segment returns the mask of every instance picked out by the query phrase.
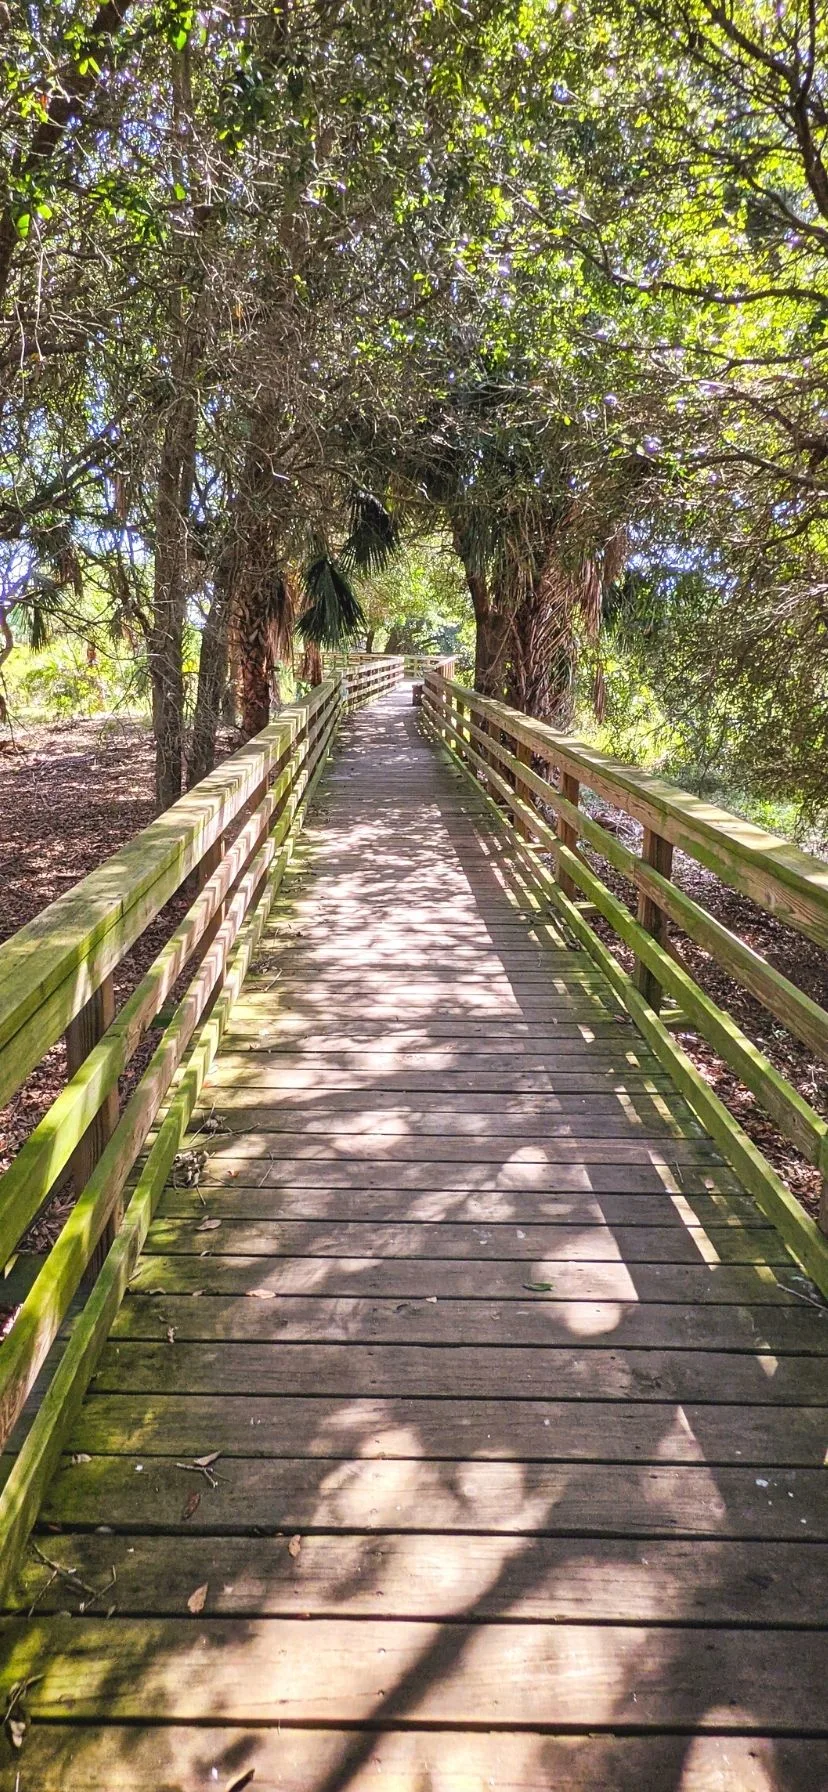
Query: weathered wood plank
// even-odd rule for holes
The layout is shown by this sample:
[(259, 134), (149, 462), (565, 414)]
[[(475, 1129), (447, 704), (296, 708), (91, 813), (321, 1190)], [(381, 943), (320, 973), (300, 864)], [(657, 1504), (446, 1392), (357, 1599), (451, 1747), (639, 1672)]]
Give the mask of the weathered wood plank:
[[(34, 1717), (53, 1720), (117, 1718), (210, 1721), (218, 1708), (235, 1722), (374, 1723), (402, 1717), (422, 1723), (477, 1723), (483, 1709), (490, 1724), (506, 1725), (616, 1724), (651, 1730), (674, 1726), (719, 1730), (812, 1729), (816, 1721), (809, 1688), (786, 1630), (626, 1628), (498, 1624), (441, 1628), (438, 1623), (333, 1619), (169, 1620), (130, 1621), (113, 1619), (0, 1620), (0, 1636), (17, 1678), (38, 1676), (28, 1695)], [(808, 1633), (808, 1648), (815, 1670), (828, 1677), (828, 1634)], [(731, 1688), (733, 1702), (721, 1703), (722, 1686)], [(9, 1671), (0, 1669), (0, 1687), (10, 1685)]]
[[(735, 1226), (768, 1229), (766, 1221), (750, 1198), (726, 1191), (693, 1193), (676, 1196), (633, 1188), (604, 1193), (534, 1191), (523, 1189), (499, 1198), (491, 1191), (446, 1190), (404, 1191), (388, 1187), (279, 1187), (278, 1218), (335, 1221), (436, 1222), (514, 1223), (581, 1224), (587, 1226)], [(204, 1214), (208, 1208), (214, 1218), (227, 1210), (236, 1218), (255, 1217), (260, 1207), (254, 1190), (250, 1193), (239, 1177), (239, 1186), (205, 1190), (202, 1199), (186, 1189), (169, 1188), (159, 1211), (162, 1216)]]
[[(549, 1098), (547, 1108), (538, 1096), (532, 1105), (510, 1107), (509, 1101), (491, 1102), (487, 1111), (468, 1097), (445, 1106), (440, 1099), (426, 1106), (400, 1103), (375, 1105), (370, 1094), (362, 1102), (353, 1095), (350, 1106), (327, 1107), (323, 1095), (310, 1111), (285, 1104), (261, 1103), (243, 1091), (229, 1091), (220, 1104), (223, 1127), (227, 1134), (281, 1133), (295, 1136), (321, 1134), (330, 1137), (363, 1132), (374, 1138), (413, 1137), (468, 1138), (475, 1141), (495, 1135), (498, 1142), (505, 1138), (552, 1140), (560, 1136), (627, 1138), (639, 1133), (648, 1139), (664, 1137), (704, 1138), (700, 1124), (683, 1108), (654, 1098), (636, 1097)], [(194, 1131), (198, 1131), (209, 1108), (194, 1116)]]
[[(437, 1158), (430, 1162), (352, 1157), (300, 1159), (272, 1157), (265, 1138), (263, 1152), (249, 1158), (209, 1157), (200, 1172), (202, 1190), (268, 1190), (258, 1210), (271, 1214), (278, 1205), (272, 1190), (288, 1188), (372, 1188), (445, 1191), (488, 1191), (494, 1196), (529, 1191), (550, 1193), (591, 1192), (597, 1194), (626, 1192), (692, 1196), (696, 1193), (733, 1193), (740, 1187), (732, 1172), (716, 1164), (677, 1162), (665, 1141), (654, 1142), (651, 1151), (633, 1159), (584, 1161), (574, 1156), (568, 1161), (522, 1161), (520, 1147), (504, 1150), (502, 1163), (445, 1161)], [(192, 1203), (198, 1196), (181, 1189), (175, 1192)]]
[[(414, 1138), (407, 1135), (363, 1138), (346, 1132), (318, 1138), (252, 1131), (225, 1139), (221, 1134), (204, 1141), (212, 1166), (265, 1159), (271, 1163), (346, 1162), (372, 1161), (416, 1164), (466, 1162), (472, 1151), (478, 1164), (507, 1163), (517, 1154), (512, 1136), (487, 1130), (471, 1143), (455, 1136)], [(521, 1169), (569, 1162), (580, 1166), (595, 1163), (647, 1164), (656, 1159), (673, 1165), (720, 1163), (719, 1153), (706, 1135), (693, 1139), (651, 1138), (647, 1134), (607, 1138), (583, 1136), (574, 1129), (567, 1137), (539, 1128), (536, 1135), (524, 1129), (518, 1157)]]
[[(131, 1282), (132, 1292), (165, 1291), (235, 1293), (262, 1286), (284, 1296), (317, 1293), (344, 1295), (357, 1291), (365, 1295), (401, 1298), (425, 1292), (443, 1298), (525, 1300), (533, 1278), (522, 1261), (338, 1257), (337, 1259), (225, 1256), (211, 1251), (207, 1256), (178, 1254), (169, 1257), (142, 1254)], [(733, 1266), (700, 1262), (689, 1265), (638, 1263), (633, 1270), (620, 1260), (599, 1262), (556, 1262), (535, 1286), (534, 1300), (684, 1302), (695, 1305), (730, 1304), (749, 1306), (811, 1304), (805, 1283), (792, 1266)]]
[(754, 1475), (765, 1475), (769, 1466), (821, 1468), (825, 1460), (825, 1408), (685, 1404), (678, 1414), (672, 1401), (617, 1403), (557, 1400), (553, 1397), (500, 1401), (489, 1398), (431, 1400), (424, 1396), (351, 1397), (344, 1403), (334, 1397), (240, 1396), (230, 1401), (190, 1393), (148, 1394), (91, 1394), (78, 1416), (71, 1439), (72, 1452), (115, 1455), (197, 1457), (218, 1449), (233, 1457), (288, 1456), (386, 1458), (487, 1459), (559, 1462), (632, 1463), (755, 1466)]
[(422, 1792), (425, 1786), (444, 1792), (550, 1792), (622, 1792), (630, 1786), (681, 1786), (681, 1792), (727, 1792), (761, 1786), (761, 1792), (823, 1792), (828, 1779), (828, 1742), (792, 1740), (786, 1737), (655, 1734), (628, 1737), (610, 1733), (496, 1732), (482, 1734), (463, 1729), (395, 1730), (366, 1733), (274, 1727), (214, 1728), (209, 1727), (82, 1725), (64, 1721), (55, 1725), (35, 1726), (26, 1742), (27, 1764), (39, 1792), (134, 1792), (177, 1792), (198, 1786), (205, 1773), (221, 1787), (229, 1787), (253, 1769), (256, 1792), (322, 1792), (340, 1784), (352, 1792)]
[[(155, 1220), (144, 1247), (149, 1254), (169, 1255), (180, 1251), (205, 1258), (213, 1253), (273, 1257), (392, 1257), (517, 1260), (533, 1265), (532, 1279), (543, 1279), (559, 1262), (695, 1264), (709, 1262), (794, 1265), (772, 1228), (630, 1227), (573, 1227), (501, 1222), (484, 1224), (409, 1222), (383, 1226), (369, 1222), (345, 1224), (231, 1218), (235, 1205), (228, 1196), (226, 1216), (216, 1228), (204, 1229), (204, 1219), (170, 1218)], [(218, 1203), (212, 1202), (208, 1218), (219, 1217)], [(267, 1202), (261, 1202), (260, 1213), (267, 1211)]]
[(237, 1004), (228, 1034), (228, 1047), (239, 1052), (248, 1038), (252, 1050), (362, 1051), (371, 1040), (384, 1049), (399, 1051), (407, 1048), (450, 1050), (460, 1057), (468, 1053), (502, 1053), (569, 1054), (572, 1045), (588, 1047), (588, 1057), (608, 1055), (625, 1064), (637, 1063), (640, 1052), (648, 1064), (653, 1059), (650, 1049), (634, 1035), (632, 1024), (620, 1015), (610, 1020), (588, 1018), (581, 1022), (559, 1021), (552, 1023), (493, 1017), (485, 1021), (466, 1019), (462, 1025), (430, 1016), (400, 1028), (397, 1011), (386, 1023), (370, 1013), (337, 1017), (326, 1026), (321, 1016), (311, 1018), (276, 1010), (261, 1000), (257, 1013), (246, 1014), (242, 1003)]
[(412, 1387), (431, 1397), (535, 1397), (553, 1392), (569, 1398), (663, 1400), (828, 1405), (828, 1379), (821, 1357), (786, 1357), (765, 1367), (755, 1353), (645, 1349), (505, 1346), (496, 1342), (484, 1347), (406, 1345), (245, 1343), (237, 1341), (161, 1344), (111, 1339), (104, 1348), (93, 1386), (100, 1391), (188, 1391), (234, 1396), (245, 1393), (340, 1394), (344, 1399), (363, 1393), (394, 1395)]
[(502, 1346), (576, 1344), (580, 1352), (611, 1343), (623, 1349), (711, 1350), (820, 1356), (828, 1352), (828, 1325), (814, 1326), (808, 1309), (711, 1307), (590, 1301), (577, 1304), (552, 1299), (502, 1302), (441, 1298), (427, 1293), (427, 1276), (421, 1294), (407, 1299), (327, 1295), (281, 1300), (252, 1280), (246, 1296), (205, 1294), (194, 1302), (191, 1294), (132, 1295), (120, 1309), (111, 1337), (156, 1342), (172, 1328), (176, 1341), (229, 1341), (487, 1345), (496, 1340)]
[[(385, 1115), (414, 1129), (427, 1122), (453, 1130), (477, 1130), (481, 1120), (491, 1129), (491, 1119), (523, 1121), (525, 1131), (546, 1133), (546, 1120), (573, 1116), (605, 1119), (619, 1114), (632, 1130), (648, 1119), (663, 1122), (679, 1117), (698, 1128), (679, 1098), (670, 1093), (646, 1090), (628, 1092), (607, 1087), (609, 1079), (595, 1093), (488, 1093), (449, 1089), (427, 1103), (407, 1099), (399, 1092), (372, 1087), (329, 1090), (326, 1077), (298, 1095), (273, 1081), (268, 1102), (262, 1101), (258, 1090), (237, 1077), (223, 1086), (218, 1099), (213, 1078), (208, 1097), (194, 1116), (194, 1127), (199, 1127), (206, 1114), (219, 1110), (223, 1123), (237, 1131), (252, 1123), (255, 1130), (301, 1130), (314, 1124), (315, 1130), (335, 1130), (348, 1122), (386, 1125)], [(539, 1118), (545, 1124), (540, 1128), (524, 1125)]]
[[(731, 1624), (736, 1610), (742, 1623), (819, 1627), (825, 1618), (823, 1593), (828, 1565), (828, 1545), (772, 1541), (557, 1539), (544, 1537), (401, 1533), (377, 1534), (310, 1532), (291, 1553), (287, 1536), (260, 1538), (254, 1553), (248, 1538), (191, 1536), (81, 1535), (40, 1541), (41, 1554), (95, 1586), (105, 1586), (114, 1568), (117, 1578), (112, 1595), (119, 1616), (188, 1616), (188, 1601), (196, 1588), (206, 1584), (204, 1617), (271, 1615), (453, 1618), (547, 1622), (645, 1623), (650, 1620)], [(31, 1551), (14, 1590), (14, 1602), (25, 1608), (35, 1600), (40, 1615), (74, 1609), (84, 1602)]]
[[(352, 1530), (562, 1535), (574, 1531), (583, 1535), (764, 1537), (803, 1541), (826, 1540), (828, 1527), (822, 1472), (804, 1468), (763, 1470), (684, 1464), (678, 1466), (526, 1463), (507, 1461), (350, 1460), (241, 1458), (224, 1460), (214, 1487), (169, 1459), (128, 1457), (121, 1455), (68, 1465), (55, 1476), (43, 1507), (42, 1524), (91, 1530), (102, 1524), (121, 1531), (220, 1535), (259, 1531)], [(195, 1510), (186, 1511), (195, 1491), (202, 1496)]]

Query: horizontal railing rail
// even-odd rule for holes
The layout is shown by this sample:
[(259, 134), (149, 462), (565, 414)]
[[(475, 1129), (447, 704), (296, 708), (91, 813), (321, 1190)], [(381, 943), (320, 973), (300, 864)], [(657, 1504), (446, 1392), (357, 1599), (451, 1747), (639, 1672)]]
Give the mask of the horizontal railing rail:
[(402, 655), (384, 654), (372, 654), (362, 651), (347, 652), (333, 652), (325, 655), (325, 664), (327, 668), (345, 671), (350, 683), (361, 674), (362, 668), (375, 668), (374, 677), (378, 676), (384, 668), (400, 668), (390, 672), (387, 688), (391, 688), (405, 678), (422, 678), (426, 671), (436, 671), (449, 678), (455, 677), (456, 656), (446, 655), (406, 653)]
[[(828, 1059), (828, 1013), (671, 880), (673, 849), (679, 850), (786, 925), (823, 947), (828, 946), (828, 865), (739, 818), (455, 682), (426, 673), (423, 711), (426, 728), (440, 739), (488, 797), (532, 875), (565, 918), (577, 939), (598, 961), (633, 1019), (745, 1184), (820, 1288), (828, 1294), (828, 1123), (698, 982), (668, 933), (668, 921), (703, 948), (727, 974), (823, 1060)], [(819, 1226), (812, 1221), (765, 1157), (694, 1067), (660, 1015), (664, 991), (676, 1001), (682, 1018), (709, 1042), (781, 1131), (824, 1177)], [(642, 825), (641, 853), (636, 853), (581, 805), (582, 791), (589, 790)], [(637, 913), (633, 915), (584, 855), (591, 850), (638, 889)], [(599, 914), (635, 957), (634, 974), (630, 977), (590, 924), (590, 912)], [(554, 876), (538, 854), (551, 853)]]
[(427, 672), (434, 672), (448, 679), (454, 679), (457, 664), (456, 656), (446, 655), (412, 654), (404, 654), (405, 675), (417, 678), (423, 678)]
[(401, 656), (350, 656), (342, 669), (347, 689), (346, 703), (349, 710), (357, 707), (367, 700), (373, 699), (398, 686), (405, 679), (404, 664)]
[[(67, 1044), (67, 1082), (0, 1180), (0, 1266), (8, 1265), (28, 1228), (69, 1174), (77, 1197), (0, 1346), (0, 1449), (11, 1436), (78, 1292), (88, 1292), (40, 1406), (16, 1453), (0, 1499), (0, 1584), (10, 1570), (31, 1525), (135, 1263), (161, 1191), (168, 1181), (194, 1106), (292, 853), (304, 811), (321, 772), (342, 710), (373, 699), (383, 682), (337, 673), (289, 709), (118, 852), (0, 947), (0, 1103), (8, 1101), (63, 1034)], [(183, 885), (191, 905), (117, 1014), (112, 975), (142, 933)], [(148, 1034), (155, 1046), (120, 1113), (119, 1081)]]

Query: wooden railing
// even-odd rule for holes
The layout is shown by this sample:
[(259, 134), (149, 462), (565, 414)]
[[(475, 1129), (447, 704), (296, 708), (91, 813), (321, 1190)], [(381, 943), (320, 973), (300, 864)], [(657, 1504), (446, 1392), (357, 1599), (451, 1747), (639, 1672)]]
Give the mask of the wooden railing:
[[(0, 1447), (9, 1439), (79, 1289), (88, 1294), (0, 1496), (0, 1575), (2, 1579), (34, 1521), (41, 1498), (134, 1267), (161, 1191), (169, 1178), (192, 1112), (292, 852), (307, 802), (319, 777), (346, 699), (345, 683), (338, 674), (288, 710), (115, 855), (0, 947), (0, 1106), (4, 1105), (63, 1034), (67, 1040), (68, 1081), (0, 1181), (0, 1265), (8, 1265), (20, 1240), (68, 1171), (78, 1197), (0, 1347)], [(187, 912), (118, 1014), (114, 1012), (113, 973), (139, 937), (184, 883), (194, 896)], [(151, 1027), (156, 1048), (119, 1116), (118, 1082)], [(348, 706), (375, 695), (371, 679), (347, 687)]]
[[(828, 865), (741, 819), (458, 684), (426, 674), (423, 713), (426, 728), (440, 739), (484, 792), (543, 896), (552, 900), (576, 938), (598, 962), (633, 1019), (732, 1166), (823, 1293), (828, 1293), (828, 1124), (729, 1015), (700, 986), (667, 932), (671, 921), (821, 1060), (828, 1058), (828, 1013), (670, 879), (675, 847), (789, 927), (828, 948)], [(681, 1017), (713, 1047), (784, 1135), (823, 1175), (823, 1193), (819, 1227), (811, 1220), (762, 1153), (707, 1084), (673, 1036), (660, 1013), (663, 991), (675, 999)], [(585, 788), (634, 819), (643, 829), (641, 853), (635, 852), (581, 806)], [(585, 847), (637, 887), (637, 913), (633, 915), (584, 856)], [(589, 922), (597, 912), (636, 958), (630, 977)], [(552, 853), (552, 873), (540, 854)]]
[(347, 689), (346, 703), (349, 710), (357, 707), (367, 701), (371, 701), (400, 684), (405, 676), (404, 663), (401, 656), (375, 656), (349, 655), (342, 666), (342, 670)]
[(439, 671), (444, 676), (453, 678), (456, 670), (456, 657), (431, 654), (406, 653), (400, 656), (385, 654), (370, 654), (359, 650), (346, 653), (331, 652), (325, 655), (325, 665), (327, 669), (344, 671), (350, 683), (362, 673), (363, 669), (373, 669), (374, 678), (380, 677), (384, 667), (388, 673), (388, 683), (382, 688), (392, 688), (404, 678), (422, 678), (426, 671)]
[(456, 657), (450, 655), (404, 654), (405, 677), (424, 678), (428, 672), (435, 672), (448, 679), (453, 679), (456, 671)]

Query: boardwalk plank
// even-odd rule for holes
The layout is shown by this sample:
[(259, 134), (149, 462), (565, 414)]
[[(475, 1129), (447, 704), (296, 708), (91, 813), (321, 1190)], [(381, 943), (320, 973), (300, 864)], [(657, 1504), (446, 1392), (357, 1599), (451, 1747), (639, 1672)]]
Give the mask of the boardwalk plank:
[(529, 1731), (481, 1734), (461, 1729), (369, 1732), (275, 1728), (182, 1727), (170, 1723), (151, 1731), (113, 1724), (106, 1726), (64, 1724), (35, 1728), (27, 1741), (27, 1757), (33, 1785), (46, 1792), (179, 1792), (213, 1784), (227, 1788), (253, 1770), (253, 1792), (326, 1792), (342, 1787), (354, 1792), (492, 1792), (603, 1792), (637, 1786), (679, 1787), (685, 1792), (823, 1792), (828, 1779), (828, 1743), (778, 1737), (669, 1734), (640, 1736)]
[(733, 1303), (753, 1308), (768, 1305), (802, 1306), (803, 1300), (795, 1270), (781, 1264), (775, 1271), (766, 1265), (733, 1266), (701, 1263), (690, 1265), (638, 1264), (633, 1275), (624, 1262), (557, 1263), (533, 1288), (522, 1261), (380, 1258), (269, 1258), (222, 1255), (212, 1251), (208, 1256), (179, 1254), (168, 1257), (144, 1255), (131, 1282), (132, 1292), (244, 1293), (254, 1287), (265, 1287), (281, 1297), (314, 1294), (341, 1296), (355, 1294), (397, 1299), (426, 1294), (441, 1299), (490, 1300), (542, 1300), (591, 1301), (684, 1302), (699, 1306)]
[(122, 1307), (111, 1336), (156, 1342), (172, 1326), (176, 1340), (304, 1341), (487, 1345), (495, 1338), (502, 1346), (571, 1344), (584, 1351), (610, 1342), (622, 1349), (657, 1348), (825, 1355), (828, 1351), (828, 1326), (814, 1327), (809, 1311), (798, 1308), (703, 1307), (629, 1302), (580, 1302), (573, 1313), (571, 1302), (551, 1300), (507, 1302), (438, 1298), (428, 1293), (427, 1278), (418, 1297), (391, 1299), (348, 1297), (275, 1298), (265, 1285), (251, 1279), (243, 1302), (238, 1293), (192, 1298), (191, 1294), (133, 1295)]
[[(663, 1226), (543, 1225), (513, 1217), (510, 1221), (477, 1223), (421, 1222), (382, 1225), (369, 1222), (335, 1224), (232, 1218), (234, 1212), (266, 1213), (269, 1207), (260, 1190), (243, 1189), (235, 1207), (229, 1191), (210, 1192), (209, 1210), (190, 1201), (186, 1210), (201, 1218), (171, 1217), (153, 1223), (145, 1250), (165, 1255), (181, 1251), (207, 1258), (212, 1252), (267, 1256), (412, 1258), (517, 1260), (532, 1266), (531, 1280), (544, 1280), (557, 1263), (573, 1262), (676, 1263), (694, 1264), (714, 1262), (791, 1266), (789, 1256), (771, 1228), (694, 1227), (688, 1224)], [(168, 1202), (175, 1208), (185, 1207), (180, 1190)]]
[[(827, 1566), (828, 1545), (761, 1541), (571, 1539), (446, 1534), (310, 1532), (291, 1553), (287, 1536), (261, 1538), (253, 1554), (248, 1537), (147, 1536), (138, 1532), (115, 1537), (77, 1534), (41, 1546), (50, 1559), (96, 1586), (105, 1584), (115, 1568), (118, 1616), (186, 1615), (193, 1589), (206, 1583), (205, 1616), (305, 1615), (458, 1618), (617, 1623), (701, 1621), (732, 1626), (735, 1607), (743, 1624), (818, 1628), (825, 1621), (819, 1581)], [(16, 1593), (20, 1604), (36, 1603), (41, 1615), (66, 1610), (67, 1586), (50, 1578), (50, 1568), (31, 1552)]]
[(338, 1394), (346, 1398), (359, 1393), (396, 1394), (413, 1389), (432, 1397), (535, 1397), (552, 1394), (570, 1398), (745, 1402), (757, 1404), (828, 1404), (828, 1375), (821, 1357), (787, 1357), (764, 1366), (756, 1353), (609, 1348), (604, 1341), (589, 1350), (577, 1346), (456, 1346), (244, 1343), (237, 1337), (230, 1341), (167, 1344), (113, 1339), (105, 1347), (93, 1386), (105, 1391), (171, 1391), (173, 1386), (225, 1396), (252, 1393)]
[(199, 1457), (216, 1449), (240, 1457), (404, 1458), (419, 1455), (435, 1460), (474, 1459), (616, 1462), (755, 1465), (755, 1475), (763, 1475), (770, 1466), (820, 1468), (825, 1460), (825, 1408), (685, 1404), (678, 1413), (673, 1403), (568, 1401), (552, 1398), (499, 1401), (489, 1398), (432, 1400), (407, 1394), (393, 1398), (350, 1397), (344, 1405), (337, 1398), (239, 1395), (230, 1402), (178, 1390), (170, 1394), (96, 1393), (82, 1409), (72, 1441), (77, 1453)]
[[(213, 1721), (216, 1710), (235, 1722), (409, 1722), (478, 1725), (483, 1711), (487, 1727), (603, 1725), (656, 1729), (672, 1726), (760, 1733), (767, 1728), (824, 1731), (824, 1715), (816, 1712), (788, 1631), (493, 1624), (470, 1626), (423, 1621), (323, 1619), (119, 1619), (0, 1619), (0, 1643), (14, 1660), (17, 1677), (39, 1676), (28, 1695), (33, 1716), (43, 1719), (144, 1719), (148, 1702), (168, 1720)], [(828, 1678), (828, 1634), (808, 1633), (808, 1652), (816, 1672)]]

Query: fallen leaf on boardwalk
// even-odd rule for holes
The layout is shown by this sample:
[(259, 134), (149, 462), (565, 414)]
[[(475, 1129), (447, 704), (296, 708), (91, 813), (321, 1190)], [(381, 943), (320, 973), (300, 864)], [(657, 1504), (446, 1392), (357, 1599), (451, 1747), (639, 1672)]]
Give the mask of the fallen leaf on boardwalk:
[(290, 1555), (294, 1560), (300, 1556), (302, 1540), (300, 1535), (295, 1535), (289, 1540), (288, 1549)]
[(189, 1610), (193, 1615), (197, 1615), (201, 1613), (205, 1605), (209, 1583), (204, 1583), (196, 1588), (187, 1600), (187, 1606)]
[(181, 1515), (181, 1521), (185, 1522), (189, 1520), (197, 1510), (200, 1504), (201, 1496), (199, 1492), (194, 1492), (189, 1496)]
[(266, 1300), (271, 1300), (275, 1298), (274, 1292), (264, 1288), (255, 1288), (247, 1291), (248, 1297)]
[(197, 1187), (202, 1170), (207, 1160), (207, 1153), (203, 1151), (185, 1150), (177, 1154), (173, 1161), (173, 1169), (172, 1182), (173, 1187)]
[(222, 1223), (220, 1219), (216, 1218), (205, 1218), (196, 1229), (199, 1233), (217, 1229)]
[(12, 1685), (2, 1720), (2, 1726), (9, 1742), (15, 1750), (20, 1750), (29, 1726), (29, 1719), (24, 1707), (23, 1702), (30, 1688), (44, 1677), (37, 1675)]
[(252, 1782), (255, 1776), (255, 1768), (249, 1769), (240, 1776), (235, 1778), (228, 1782), (225, 1788), (225, 1792), (240, 1792)]
[(229, 1130), (222, 1116), (213, 1111), (205, 1120), (201, 1126), (200, 1131), (209, 1136), (227, 1133)]
[(547, 1293), (553, 1291), (553, 1284), (549, 1282), (529, 1282), (522, 1285), (524, 1288), (532, 1292)]
[(166, 1338), (168, 1343), (172, 1345), (175, 1341), (176, 1333), (175, 1327), (169, 1325), (166, 1329)]
[(220, 1457), (221, 1451), (217, 1450), (198, 1458), (193, 1458), (194, 1466), (200, 1468), (209, 1468)]

